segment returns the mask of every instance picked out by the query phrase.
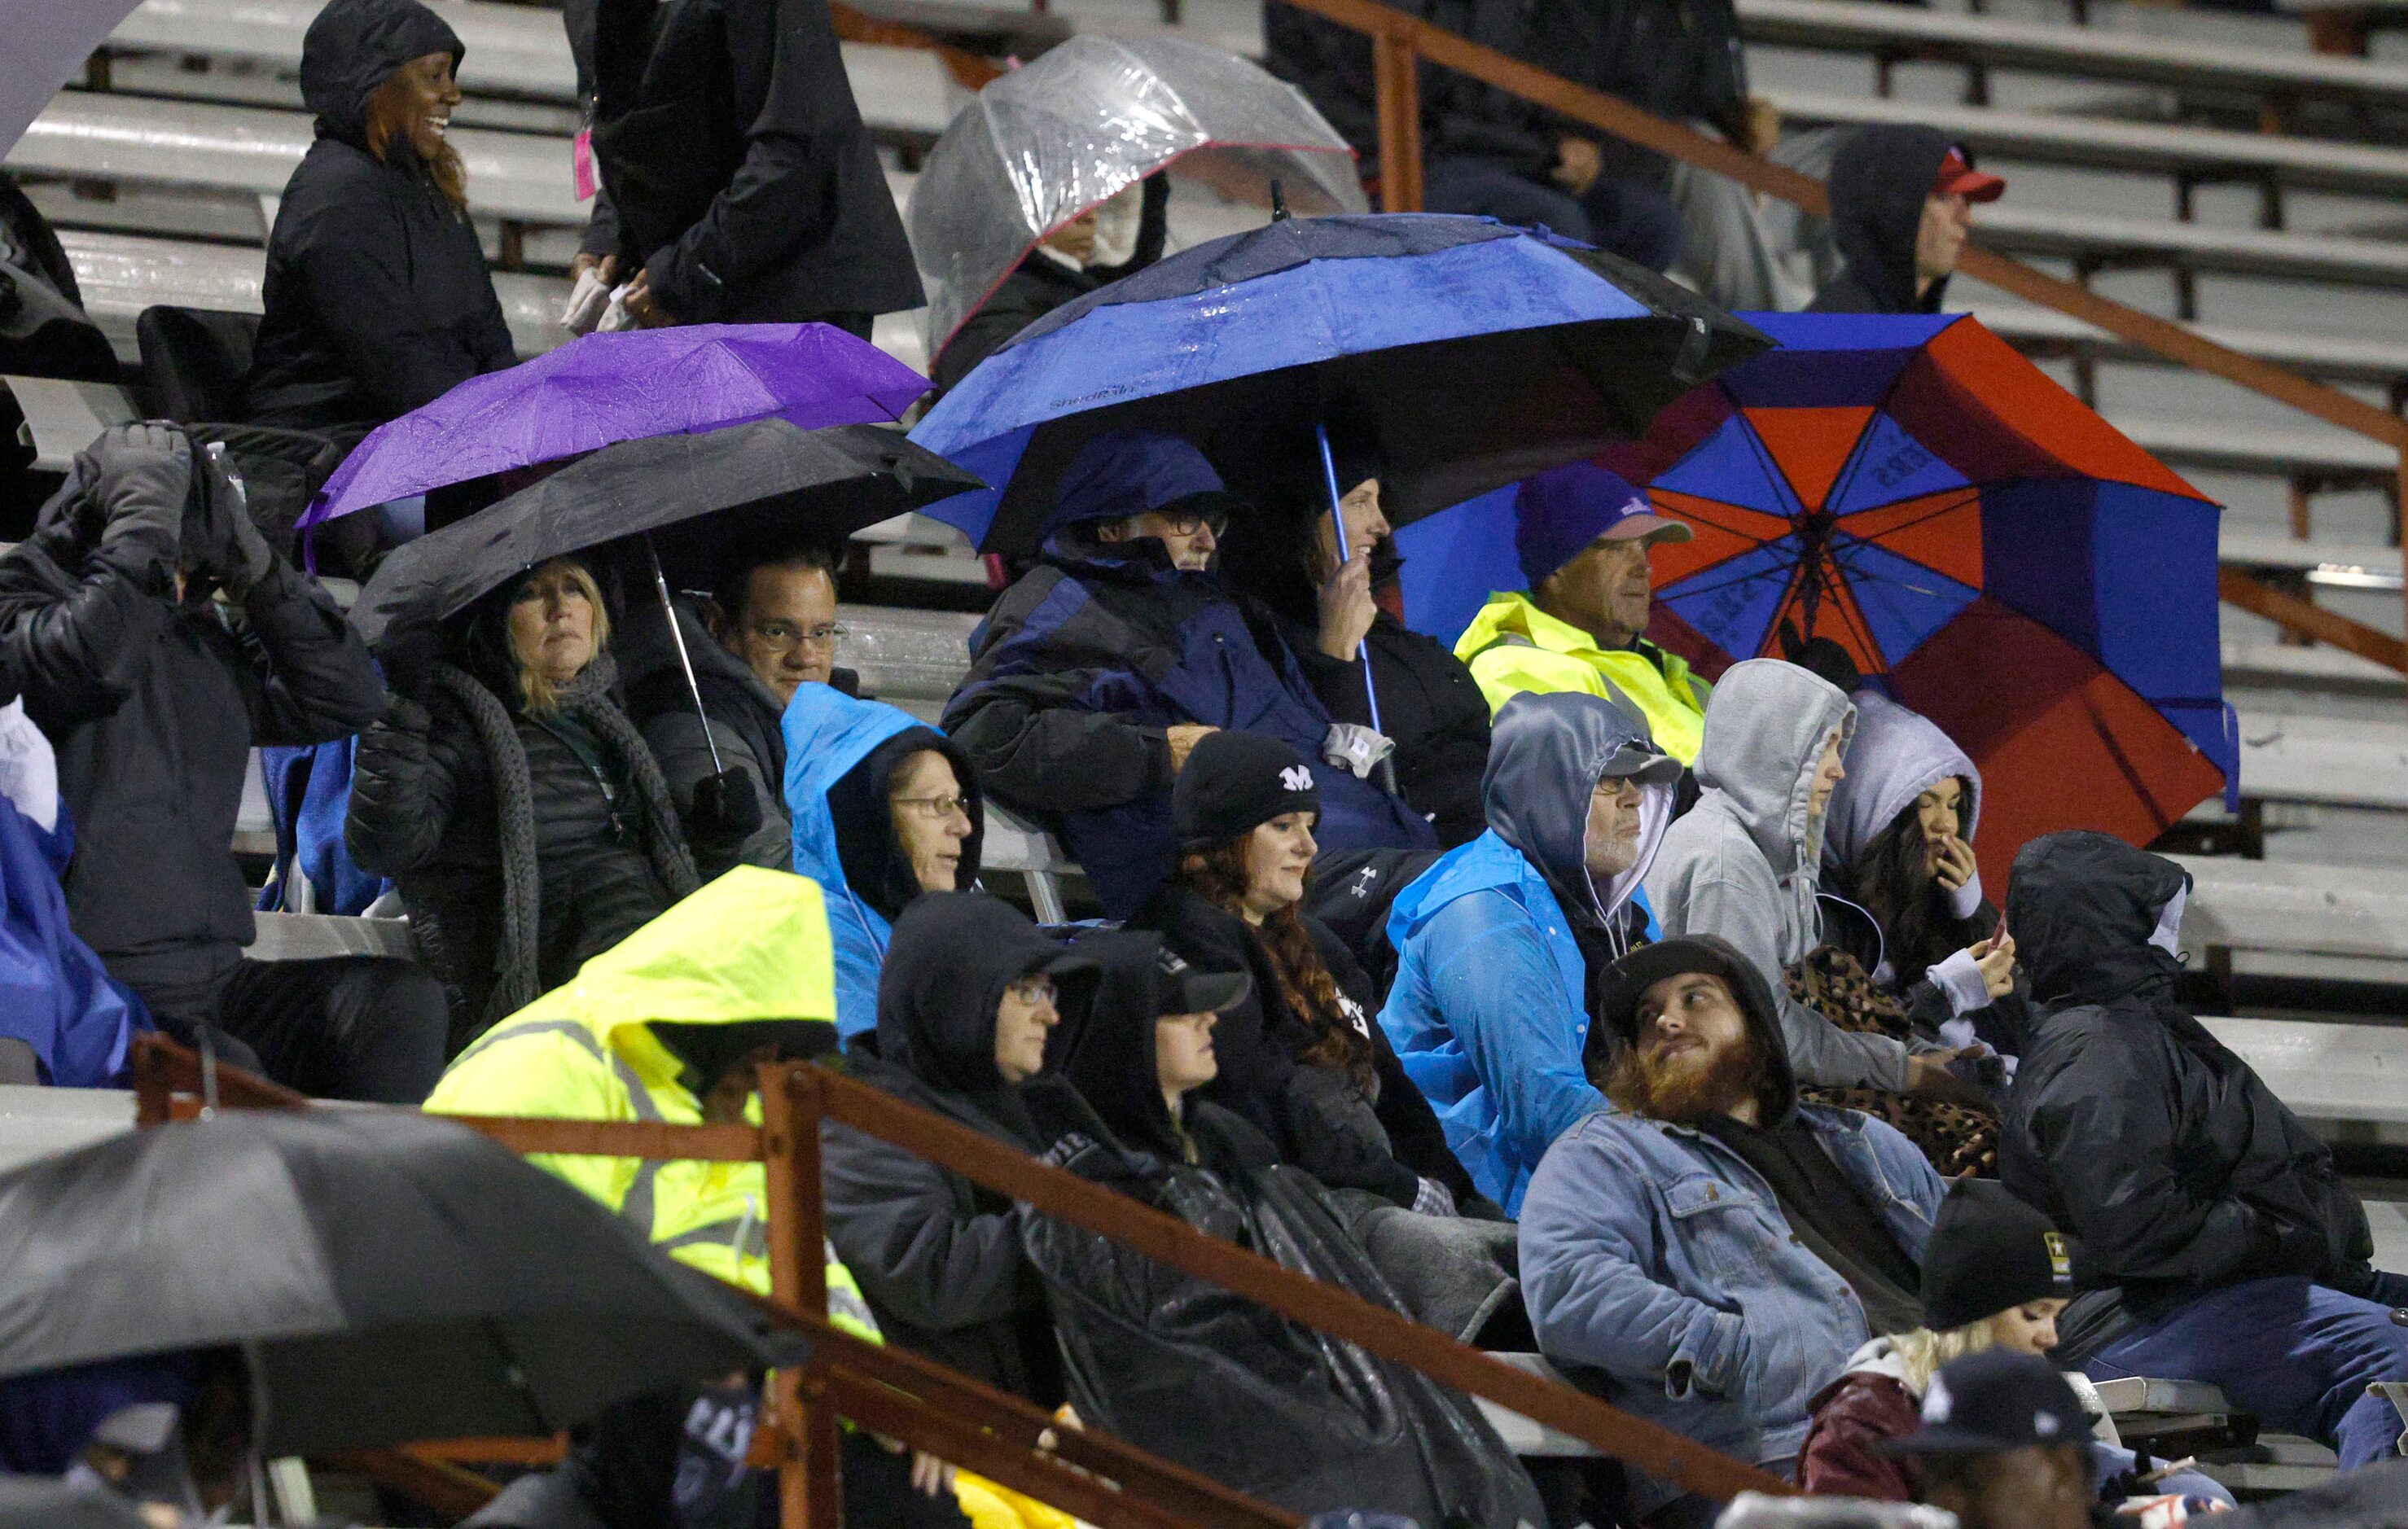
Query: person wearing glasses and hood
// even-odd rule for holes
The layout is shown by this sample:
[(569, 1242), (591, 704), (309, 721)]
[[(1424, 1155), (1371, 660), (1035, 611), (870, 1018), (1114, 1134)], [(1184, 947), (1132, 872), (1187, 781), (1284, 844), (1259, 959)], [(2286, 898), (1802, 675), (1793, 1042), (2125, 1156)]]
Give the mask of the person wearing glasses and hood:
[(798, 685), (783, 714), (784, 808), (792, 822), (791, 868), (825, 888), (837, 962), (838, 1027), (848, 1043), (876, 1028), (881, 978), (895, 920), (926, 893), (973, 890), (978, 877), (983, 827), (983, 801), (967, 754), (953, 739), (883, 702), (854, 699), (825, 684)]
[[(1049, 1038), (1066, 1011), (1083, 1012), (1092, 984), (1092, 962), (1042, 935), (1025, 914), (982, 893), (936, 893), (917, 899), (896, 922), (880, 981), (876, 1031), (849, 1044), (845, 1068), (860, 1080), (1022, 1151), (1039, 1154), (1051, 1145), (1021, 1090), (1046, 1067)], [(1023, 1211), (1015, 1203), (901, 1148), (829, 1121), (823, 1125), (823, 1171), (829, 1238), (855, 1276), (888, 1339), (1046, 1408), (1062, 1402), (1060, 1365), (1044, 1297), (1022, 1250)]]
[(1515, 695), (1498, 713), (1483, 792), (1490, 828), (1479, 839), (1448, 853), (1396, 898), (1387, 930), (1400, 965), (1379, 1020), (1408, 1073), (1437, 1112), (1449, 1144), (1481, 1193), (1512, 1214), (1546, 1150), (1564, 1130), (1604, 1103), (1581, 1065), (1598, 973), (1640, 940), (1648, 920), (1638, 892), (1669, 823), (1681, 766), (1654, 747), (1631, 715), (1598, 696), (1568, 692)]
[(251, 422), (330, 433), (348, 444), (380, 423), (425, 405), (466, 379), (515, 364), (516, 353), (466, 205), (465, 166), (446, 133), (461, 94), (454, 77), (466, 49), (451, 26), (419, 0), (333, 0), (311, 22), (304, 37), (300, 73), (303, 99), (316, 117), (316, 138), (285, 187), (268, 242), (261, 322), (246, 388)]
[(1309, 760), (1341, 759), (1345, 766), (1322, 772), (1321, 845), (1338, 849), (1436, 849), (1429, 822), (1376, 781), (1377, 735), (1334, 723), (1268, 611), (1218, 577), (1214, 559), (1236, 502), (1202, 451), (1182, 438), (1150, 431), (1121, 431), (1090, 440), (1063, 471), (1039, 564), (1007, 591), (971, 637), (972, 667), (946, 707), (942, 722), (1000, 800), (1058, 826), (1110, 918), (1128, 918), (1173, 869), (1170, 788), (1198, 740), (1219, 728), (1279, 737)]
[(2077, 1240), (2076, 1279), (2086, 1291), (2064, 1320), (2061, 1356), (2100, 1380), (2140, 1375), (2209, 1381), (2270, 1428), (2321, 1438), (2349, 1469), (2399, 1452), (2400, 1411), (2368, 1386), (2408, 1379), (2408, 1333), (2394, 1309), (2408, 1306), (2408, 1277), (2374, 1269), (2369, 1219), (2357, 1194), (2337, 1177), (2329, 1148), (2175, 999), (2180, 928), (2191, 879), (2179, 865), (2100, 833), (2068, 830), (2027, 843), (2014, 864), (2007, 917), (2022, 936), (2036, 1012), (2008, 1107), (2000, 1154), (2002, 1181)]

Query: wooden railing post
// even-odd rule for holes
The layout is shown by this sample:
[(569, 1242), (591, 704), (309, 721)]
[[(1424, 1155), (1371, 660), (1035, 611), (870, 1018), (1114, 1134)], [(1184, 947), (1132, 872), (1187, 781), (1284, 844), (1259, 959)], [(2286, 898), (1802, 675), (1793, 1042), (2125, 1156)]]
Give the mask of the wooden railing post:
[[(815, 1067), (765, 1065), (760, 1073), (768, 1245), (773, 1298), (781, 1306), (823, 1316), (827, 1309), (819, 1130), (821, 1075)], [(781, 1442), (780, 1473), (781, 1529), (838, 1529), (842, 1522), (838, 1428), (823, 1355), (803, 1366), (778, 1371), (773, 1391), (775, 1420)]]
[(1373, 34), (1375, 101), (1378, 126), (1382, 207), (1386, 212), (1417, 212), (1423, 208), (1423, 186), (1418, 75), (1419, 57), (1409, 34), (1395, 28), (1383, 28)]

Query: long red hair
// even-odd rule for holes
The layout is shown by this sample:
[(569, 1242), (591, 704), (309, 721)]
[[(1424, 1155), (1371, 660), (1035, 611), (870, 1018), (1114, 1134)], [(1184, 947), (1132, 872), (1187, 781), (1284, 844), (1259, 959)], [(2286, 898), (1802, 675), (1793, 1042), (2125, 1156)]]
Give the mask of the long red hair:
[[(1292, 904), (1266, 916), (1252, 931), (1268, 956), (1284, 1003), (1313, 1033), (1315, 1039), (1297, 1060), (1343, 1071), (1366, 1093), (1375, 1086), (1374, 1053), (1370, 1041), (1347, 1020), (1338, 986), (1301, 919), (1297, 905)], [(1183, 856), (1178, 872), (1182, 884), (1218, 907), (1241, 919), (1248, 879), (1245, 866), (1246, 838), (1242, 836)]]

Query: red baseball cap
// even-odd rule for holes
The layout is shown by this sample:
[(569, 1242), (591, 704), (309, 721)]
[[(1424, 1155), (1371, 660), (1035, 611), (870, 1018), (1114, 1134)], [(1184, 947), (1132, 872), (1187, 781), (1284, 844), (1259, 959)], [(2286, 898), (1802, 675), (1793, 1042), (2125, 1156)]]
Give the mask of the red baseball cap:
[(1933, 195), (1962, 193), (1970, 203), (1985, 203), (1997, 200), (2003, 194), (2007, 183), (2000, 176), (1975, 170), (1960, 149), (1952, 148), (1940, 165), (1933, 185)]

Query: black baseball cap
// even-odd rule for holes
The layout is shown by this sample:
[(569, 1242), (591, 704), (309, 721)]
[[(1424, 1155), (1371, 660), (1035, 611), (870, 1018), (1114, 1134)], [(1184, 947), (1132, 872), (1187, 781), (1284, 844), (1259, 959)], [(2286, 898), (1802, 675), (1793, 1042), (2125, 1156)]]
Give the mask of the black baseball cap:
[(1879, 1448), (1888, 1455), (1998, 1453), (2024, 1448), (2088, 1443), (2091, 1425), (2074, 1391), (2060, 1373), (2043, 1358), (2010, 1350), (1993, 1349), (1951, 1361), (1935, 1375), (1921, 1405), (1922, 1426), (1914, 1433), (1886, 1442)]
[(1158, 950), (1154, 1007), (1157, 1017), (1200, 1013), (1223, 1013), (1243, 1002), (1252, 991), (1251, 978), (1243, 972), (1205, 972), (1196, 968), (1165, 946)]

